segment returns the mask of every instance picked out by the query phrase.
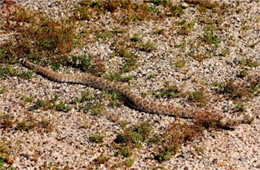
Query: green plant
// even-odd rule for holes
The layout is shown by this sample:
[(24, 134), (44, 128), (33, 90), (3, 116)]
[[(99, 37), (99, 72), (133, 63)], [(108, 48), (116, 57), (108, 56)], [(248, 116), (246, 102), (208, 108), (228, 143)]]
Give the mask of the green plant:
[(113, 33), (108, 31), (107, 32), (99, 33), (96, 35), (97, 38), (106, 39), (112, 38), (113, 37)]
[(98, 143), (103, 143), (104, 136), (98, 133), (94, 134), (93, 135), (89, 137), (89, 141), (91, 142)]
[(115, 51), (115, 54), (120, 56), (121, 57), (125, 60), (124, 65), (123, 65), (121, 70), (119, 74), (125, 73), (133, 70), (136, 68), (137, 68), (138, 57), (132, 52), (129, 50), (123, 45), (118, 45)]
[(127, 167), (132, 167), (132, 165), (133, 165), (135, 160), (130, 158), (131, 159), (127, 159), (126, 164)]
[(196, 91), (190, 93), (188, 97), (188, 99), (189, 101), (197, 103), (198, 106), (198, 103), (201, 108), (201, 106), (205, 106), (205, 105), (207, 102), (208, 97), (207, 96), (204, 88), (201, 88)]
[(171, 148), (169, 148), (167, 147), (163, 149), (165, 150), (161, 151), (160, 152), (157, 156), (156, 154), (155, 160), (158, 160), (160, 162), (167, 160), (168, 160), (177, 153), (173, 151), (175, 150), (175, 147), (174, 146)]
[(244, 58), (240, 60), (239, 63), (241, 66), (256, 67), (258, 67), (260, 64), (260, 62), (256, 61), (254, 61), (251, 59), (246, 59)]
[(50, 121), (46, 119), (42, 119), (42, 120), (38, 122), (38, 128), (44, 129), (46, 132), (50, 132), (53, 131), (53, 123)]
[(140, 39), (140, 34), (136, 33), (137, 34), (134, 34), (132, 38), (129, 40), (136, 42), (140, 42), (141, 38)]
[(125, 157), (127, 157), (131, 156), (133, 152), (132, 149), (126, 146), (123, 146), (119, 148), (119, 154), (120, 154)]
[(95, 159), (94, 158), (94, 163), (97, 165), (104, 164), (109, 161), (110, 157), (106, 156), (105, 156), (102, 154), (99, 156)]
[(200, 153), (204, 153), (205, 148), (197, 146), (195, 147), (195, 151), (196, 151)]
[(180, 25), (178, 32), (180, 35), (189, 35), (190, 31), (191, 33), (193, 29), (195, 24), (195, 21), (187, 23), (186, 24), (186, 20), (183, 20), (179, 23)]
[(106, 98), (109, 102), (109, 105), (112, 107), (118, 107), (122, 105), (120, 104), (122, 104), (120, 100), (122, 97), (122, 95), (117, 91), (112, 90), (112, 92), (110, 89), (108, 92), (107, 90), (104, 94), (105, 100)]
[(69, 112), (72, 108), (71, 107), (66, 105), (66, 104), (62, 102), (58, 104), (55, 106), (56, 111), (57, 110), (58, 111)]
[(147, 79), (151, 79), (155, 78), (155, 74), (149, 74), (147, 78)]
[(8, 141), (4, 138), (1, 138), (0, 141), (0, 168), (6, 169), (6, 166), (11, 166), (13, 164), (14, 160), (15, 159), (13, 154), (12, 152), (13, 148), (10, 141)]
[(21, 77), (25, 79), (31, 79), (32, 77), (33, 72), (31, 71), (27, 71), (29, 72), (22, 72)]
[(30, 103), (33, 102), (34, 98), (32, 97), (25, 97), (24, 101), (25, 99), (25, 103), (26, 102)]
[(90, 110), (90, 115), (95, 116), (104, 114), (106, 111), (104, 104), (100, 103), (95, 105), (93, 104), (89, 104), (85, 107), (84, 107), (83, 111), (85, 112), (89, 110)]
[(171, 8), (171, 12), (172, 16), (177, 17), (181, 17), (184, 13), (184, 11), (182, 7), (178, 5), (173, 5)]
[(178, 60), (175, 62), (175, 66), (178, 68), (182, 68), (186, 65), (186, 61), (184, 60)]
[(149, 52), (153, 51), (157, 49), (157, 45), (153, 42), (149, 40), (150, 41), (148, 41), (144, 43), (142, 42), (138, 44), (137, 48), (142, 51)]
[(217, 13), (217, 14), (222, 15), (227, 11), (227, 5), (226, 5), (223, 3), (219, 3), (218, 1), (202, 0), (190, 0), (188, 1), (187, 2), (187, 3), (192, 4), (197, 6), (199, 11), (202, 13), (204, 13), (208, 11), (209, 10), (210, 10)]
[[(24, 8), (14, 5), (11, 13), (9, 10), (9, 17), (4, 19), (7, 19), (9, 23), (12, 22), (13, 24), (9, 24), (3, 23), (3, 27), (7, 30), (12, 30), (18, 32), (17, 36), (19, 40), (9, 44), (7, 44), (5, 52), (0, 52), (4, 55), (0, 58), (11, 61), (18, 58), (26, 56), (31, 59), (33, 59), (32, 55), (33, 56), (43, 56), (40, 58), (36, 57), (37, 60), (43, 61), (47, 57), (51, 57), (55, 54), (64, 54), (71, 51), (74, 46), (74, 40), (76, 36), (74, 20), (64, 18), (64, 19), (59, 21), (50, 18), (42, 12), (37, 11)], [(31, 78), (30, 73), (24, 73), (24, 78)], [(56, 62), (63, 57), (57, 58), (52, 57), (53, 61), (51, 62)], [(12, 54), (10, 59), (9, 53)]]
[(202, 132), (202, 128), (199, 126), (195, 124), (195, 125), (182, 124), (178, 122), (175, 122), (171, 124), (170, 125), (167, 129), (160, 137), (159, 145), (162, 147), (158, 147), (157, 151), (157, 155), (154, 158), (160, 162), (167, 160), (168, 160), (177, 153), (178, 150), (180, 149), (181, 145), (186, 143), (196, 138), (197, 137), (201, 136)]
[(243, 84), (234, 83), (234, 81), (230, 79), (231, 80), (229, 80), (222, 84), (224, 85), (221, 88), (220, 86), (219, 93), (221, 93), (226, 95), (232, 99), (241, 99), (242, 97), (246, 97), (251, 95), (252, 93), (250, 91), (250, 87), (247, 87)]
[(6, 88), (0, 88), (0, 94), (4, 94), (6, 92)]
[(245, 78), (244, 77), (248, 76), (249, 73), (248, 73), (247, 69), (243, 69), (238, 73), (237, 77), (241, 78)]
[(142, 144), (141, 143), (145, 141), (150, 136), (151, 130), (151, 126), (148, 121), (143, 123), (133, 126), (126, 129), (125, 130), (122, 134), (117, 135), (116, 139), (115, 140), (116, 143), (123, 144), (123, 146), (128, 146), (132, 148), (141, 147)]
[(93, 94), (91, 94), (90, 90), (87, 88), (81, 95), (81, 100), (80, 98), (79, 102), (83, 102), (91, 100), (94, 98)]
[(208, 31), (206, 31), (202, 38), (202, 40), (206, 42), (208, 44), (212, 44), (217, 45), (221, 43), (221, 39), (216, 35), (212, 33), (214, 32)]
[(127, 82), (131, 82), (129, 81), (133, 80), (133, 76), (129, 75), (130, 76), (122, 76), (122, 74), (117, 72), (113, 73), (107, 74), (105, 76), (106, 79), (113, 81)]
[(47, 110), (51, 109), (55, 107), (55, 100), (57, 99), (48, 100), (50, 99), (46, 99), (44, 100), (40, 99), (38, 100), (33, 104), (35, 105), (32, 105), (29, 109), (30, 111), (34, 111), (39, 109), (42, 108), (43, 110)]
[(17, 123), (16, 128), (17, 130), (29, 132), (29, 131), (34, 129), (37, 125), (35, 122), (35, 121), (28, 120), (24, 120), (24, 121)]
[(149, 0), (147, 1), (156, 5), (164, 4), (168, 3), (168, 0)]
[(7, 65), (6, 67), (1, 67), (0, 65), (0, 78), (4, 78), (8, 76), (15, 77), (13, 76), (18, 76), (19, 75), (19, 71), (18, 70), (13, 68), (11, 65)]
[(163, 89), (158, 92), (157, 91), (155, 96), (158, 98), (167, 98), (178, 97), (178, 93), (181, 91), (179, 91), (177, 86), (170, 86), (167, 84), (166, 84), (164, 89)]

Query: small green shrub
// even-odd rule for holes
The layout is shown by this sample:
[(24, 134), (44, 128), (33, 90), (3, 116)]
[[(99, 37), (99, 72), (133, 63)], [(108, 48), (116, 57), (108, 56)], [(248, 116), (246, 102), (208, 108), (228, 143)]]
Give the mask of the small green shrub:
[(69, 112), (72, 108), (64, 103), (62, 102), (60, 103), (55, 106), (56, 111), (57, 110), (58, 111)]
[(93, 134), (93, 135), (89, 137), (89, 141), (91, 142), (98, 143), (103, 143), (104, 136), (100, 134), (96, 133), (97, 134)]
[(221, 39), (216, 35), (212, 34), (214, 33), (210, 31), (207, 31), (202, 38), (202, 40), (206, 42), (208, 44), (212, 44), (217, 45), (221, 43)]

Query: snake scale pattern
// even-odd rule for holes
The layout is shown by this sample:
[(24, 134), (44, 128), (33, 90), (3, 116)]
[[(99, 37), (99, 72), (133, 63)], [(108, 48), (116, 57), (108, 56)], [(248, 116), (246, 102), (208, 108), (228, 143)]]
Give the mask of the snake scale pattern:
[(35, 71), (36, 73), (41, 75), (49, 80), (61, 83), (66, 83), (81, 84), (85, 85), (102, 90), (106, 89), (109, 90), (115, 90), (121, 93), (126, 99), (130, 106), (137, 110), (142, 111), (148, 113), (152, 113), (162, 115), (166, 115), (178, 117), (183, 118), (190, 118), (194, 119), (203, 117), (203, 120), (207, 120), (211, 122), (210, 123), (222, 128), (228, 128), (233, 127), (246, 122), (244, 119), (233, 119), (222, 116), (219, 114), (213, 114), (212, 112), (200, 109), (194, 108), (195, 109), (189, 108), (184, 108), (152, 102), (137, 95), (130, 90), (129, 86), (121, 83), (112, 81), (86, 73), (67, 74), (63, 73), (58, 73), (50, 70), (44, 67), (38, 65), (31, 62), (26, 59), (20, 59), (21, 64), (26, 67), (30, 69)]

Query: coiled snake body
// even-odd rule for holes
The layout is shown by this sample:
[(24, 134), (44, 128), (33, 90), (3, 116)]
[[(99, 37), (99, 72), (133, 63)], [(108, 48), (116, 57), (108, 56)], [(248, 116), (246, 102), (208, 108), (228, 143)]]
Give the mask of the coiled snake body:
[(183, 118), (192, 118), (196, 119), (198, 117), (204, 117), (206, 121), (208, 117), (210, 122), (217, 126), (222, 127), (233, 127), (240, 124), (246, 122), (242, 119), (232, 119), (225, 117), (221, 116), (218, 114), (213, 114), (210, 112), (199, 109), (193, 109), (187, 108), (175, 107), (171, 105), (167, 105), (154, 102), (152, 102), (137, 95), (132, 92), (128, 86), (118, 82), (110, 81), (101, 77), (94, 76), (90, 74), (86, 73), (67, 74), (63, 73), (58, 73), (50, 70), (44, 67), (38, 65), (31, 62), (26, 59), (20, 59), (21, 64), (26, 67), (33, 70), (37, 73), (48, 79), (56, 82), (65, 83), (73, 83), (86, 85), (95, 88), (103, 90), (106, 89), (111, 90), (115, 90), (121, 93), (126, 99), (129, 104), (136, 109), (144, 112), (157, 114), (162, 115), (168, 115)]

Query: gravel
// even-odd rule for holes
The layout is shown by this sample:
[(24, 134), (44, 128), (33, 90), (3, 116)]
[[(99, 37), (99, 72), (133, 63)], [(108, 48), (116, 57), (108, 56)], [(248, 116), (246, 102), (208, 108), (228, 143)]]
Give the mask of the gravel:
[[(127, 160), (121, 156), (117, 156), (113, 144), (116, 135), (122, 132), (121, 121), (127, 121), (133, 124), (148, 121), (152, 123), (154, 132), (162, 133), (176, 119), (172, 117), (147, 114), (130, 108), (124, 105), (118, 108), (106, 107), (106, 113), (98, 116), (93, 116), (78, 110), (77, 104), (73, 104), (74, 97), (79, 97), (87, 89), (98, 96), (103, 93), (99, 90), (75, 84), (62, 84), (50, 81), (34, 73), (32, 79), (27, 80), (17, 77), (9, 77), (0, 81), (0, 88), (4, 88), (5, 92), (0, 95), (0, 113), (12, 115), (18, 121), (31, 117), (40, 120), (47, 120), (53, 123), (53, 130), (47, 133), (40, 130), (35, 130), (27, 132), (14, 129), (8, 130), (0, 129), (0, 141), (10, 141), (13, 149), (11, 153), (14, 157), (12, 167), (19, 169), (35, 169), (53, 167), (76, 169), (104, 169)], [(209, 104), (214, 108), (223, 112), (228, 117), (240, 117), (241, 113), (232, 111), (238, 105), (235, 101), (223, 96), (218, 96), (214, 94), (215, 88), (211, 85), (216, 82), (222, 83), (232, 78), (234, 82), (247, 81), (239, 79), (237, 75), (241, 68), (239, 61), (245, 58), (260, 62), (260, 43), (256, 43), (253, 48), (248, 45), (260, 41), (260, 4), (258, 0), (243, 0), (236, 1), (226, 0), (227, 7), (235, 9), (225, 14), (223, 22), (219, 25), (224, 29), (216, 33), (222, 40), (214, 54), (208, 51), (212, 49), (206, 45), (196, 47), (197, 37), (204, 34), (202, 26), (196, 23), (192, 32), (189, 36), (182, 36), (177, 33), (176, 18), (170, 18), (163, 21), (149, 21), (135, 25), (125, 26), (121, 29), (128, 30), (119, 37), (113, 37), (119, 39), (125, 36), (133, 36), (136, 32), (140, 34), (144, 42), (151, 41), (156, 43), (157, 49), (149, 53), (135, 49), (138, 57), (138, 68), (126, 74), (135, 77), (130, 83), (131, 89), (138, 94), (147, 93), (147, 98), (159, 102), (186, 107), (194, 107), (185, 97), (166, 99), (155, 98), (151, 92), (164, 88), (166, 81), (171, 85), (177, 85), (183, 93), (193, 91), (203, 87), (210, 93)], [(203, 137), (183, 146), (175, 157), (161, 163), (151, 158), (154, 154), (149, 146), (144, 146), (139, 149), (135, 149), (132, 158), (135, 162), (130, 169), (256, 169), (260, 169), (260, 96), (258, 95), (246, 100), (242, 100), (246, 110), (244, 114), (254, 114), (256, 118), (252, 124), (243, 124), (232, 130), (204, 131)], [(108, 72), (113, 72), (120, 62), (120, 58), (113, 57), (113, 40), (92, 39), (88, 38), (82, 47), (72, 50), (71, 55), (90, 53), (105, 61)], [(16, 4), (31, 9), (40, 10), (55, 18), (61, 18), (70, 14), (80, 0), (16, 0)], [(27, 96), (36, 99), (52, 99), (58, 95), (61, 101), (69, 104), (73, 109), (68, 112), (58, 112), (54, 110), (45, 110), (27, 111), (31, 104), (24, 101)], [(105, 25), (107, 30), (112, 30), (118, 26), (112, 18), (110, 13), (103, 17), (102, 23), (95, 23), (95, 21), (82, 21), (82, 29), (100, 27)], [(184, 15), (187, 21), (192, 21), (201, 14), (187, 3), (181, 1), (187, 8)], [(110, 157), (108, 164), (102, 164), (96, 167), (93, 165), (93, 161), (102, 154)], [(105, 138), (102, 144), (93, 143), (88, 140), (90, 136), (96, 133), (101, 133)], [(203, 53), (210, 55), (200, 63), (188, 55), (189, 50), (196, 54)], [(14, 34), (1, 30), (0, 35), (0, 41), (5, 42)], [(260, 76), (260, 66), (247, 68), (250, 75)], [(176, 60), (186, 60), (186, 65), (180, 69), (175, 66)], [(154, 29), (164, 29), (163, 35), (154, 34)], [(186, 43), (184, 48), (175, 48), (176, 44)], [(219, 54), (228, 49), (228, 55), (224, 57)], [(19, 65), (14, 66), (20, 70), (29, 71)], [(151, 74), (156, 76), (150, 79), (146, 78)], [(248, 30), (243, 30), (243, 26), (248, 26)], [(199, 153), (196, 148), (203, 148)], [(87, 127), (82, 129), (83, 123)], [(122, 166), (117, 169), (128, 168)]]

